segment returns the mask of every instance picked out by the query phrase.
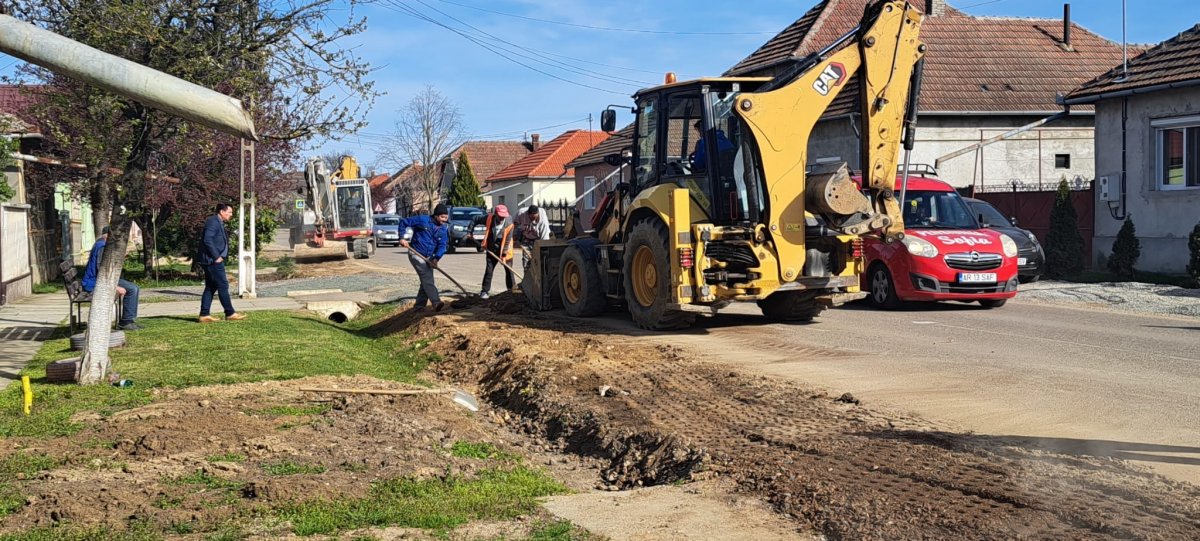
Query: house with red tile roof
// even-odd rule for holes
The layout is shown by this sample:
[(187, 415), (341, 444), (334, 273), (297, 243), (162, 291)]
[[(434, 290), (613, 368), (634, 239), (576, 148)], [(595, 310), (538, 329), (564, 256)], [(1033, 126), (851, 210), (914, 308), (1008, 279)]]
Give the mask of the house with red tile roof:
[(532, 153), (488, 177), (486, 187), (485, 197), (490, 198), (489, 206), (504, 204), (514, 211), (532, 204), (540, 205), (552, 202), (575, 200), (575, 170), (568, 165), (581, 155), (609, 138), (609, 134), (600, 131), (570, 130), (541, 145), (536, 135), (532, 139), (534, 149)]
[(1072, 107), (1094, 107), (1096, 112), (1095, 149), (1095, 168), (1098, 178), (1094, 193), (1096, 209), (1091, 259), (1101, 269), (1110, 255), (1113, 242), (1127, 215), (1133, 220), (1141, 248), (1137, 269), (1165, 273), (1184, 273), (1189, 257), (1188, 236), (1200, 221), (1200, 25), (1197, 25), (1131, 59), (1080, 85), (1065, 97), (1064, 103)]
[[(970, 16), (953, 8), (943, 0), (909, 0), (926, 14), (919, 37), (927, 46), (914, 163), (938, 164), (941, 178), (957, 186), (1007, 184), (1015, 180), (1026, 185), (1056, 185), (1061, 177), (1094, 177), (1092, 137), (1095, 111), (1090, 107), (1072, 107), (1067, 117), (961, 154), (955, 152), (1063, 111), (1056, 99), (1121, 62), (1123, 47), (1067, 20)], [(856, 25), (868, 0), (824, 0), (725, 73), (731, 76), (771, 76), (779, 72), (791, 60), (821, 50)], [(808, 161), (847, 161), (854, 170), (860, 168), (861, 150), (852, 119), (857, 118), (858, 82), (852, 77), (811, 137)]]
[[(482, 192), (486, 190), (486, 178), (530, 154), (535, 146), (538, 135), (534, 134), (535, 142), (511, 141), (468, 141), (457, 147), (435, 165), (437, 169), (436, 178), (441, 178), (447, 167), (456, 167), (459, 156), (465, 154)], [(407, 215), (424, 209), (427, 205), (426, 198), (421, 192), (419, 179), (424, 168), (422, 164), (410, 164), (391, 176), (384, 185), (384, 189), (392, 193), (394, 200), (393, 212), (399, 209), (401, 214)]]

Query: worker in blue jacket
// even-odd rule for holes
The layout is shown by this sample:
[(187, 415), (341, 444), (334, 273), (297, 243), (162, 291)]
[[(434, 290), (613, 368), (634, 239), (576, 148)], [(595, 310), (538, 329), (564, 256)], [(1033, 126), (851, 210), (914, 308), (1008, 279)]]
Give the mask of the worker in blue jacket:
[(431, 215), (419, 215), (400, 220), (399, 227), (405, 232), (399, 244), (409, 249), (409, 258), (420, 280), (420, 287), (415, 302), (415, 309), (424, 308), (428, 303), (432, 303), (431, 311), (442, 311), (445, 307), (445, 303), (441, 301), (435, 281), (434, 270), (448, 248), (449, 233), (447, 224), (449, 220), (448, 209), (445, 204), (438, 204)]
[[(138, 286), (120, 277), (117, 283), (116, 292), (122, 303), (121, 319), (118, 323), (118, 329), (129, 331), (138, 330), (142, 327), (135, 322), (137, 315), (139, 294), (140, 290)], [(109, 226), (104, 226), (90, 253), (88, 262), (81, 283), (84, 290), (88, 292), (93, 292), (98, 278), (99, 267), (108, 238), (110, 230)]]

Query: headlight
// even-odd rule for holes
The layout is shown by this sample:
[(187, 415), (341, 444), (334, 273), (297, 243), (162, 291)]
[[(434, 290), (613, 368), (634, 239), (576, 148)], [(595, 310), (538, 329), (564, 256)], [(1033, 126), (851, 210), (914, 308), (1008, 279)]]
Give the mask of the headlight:
[(1039, 242), (1037, 238), (1031, 231), (1025, 230), (1024, 233), (1035, 245), (1039, 244)]
[(931, 243), (918, 237), (910, 236), (904, 236), (902, 241), (910, 253), (920, 257), (933, 258), (938, 256), (938, 249)]
[(454, 225), (453, 228), (454, 231), (466, 231), (466, 227), (461, 225)]
[(1016, 257), (1018, 254), (1018, 249), (1016, 243), (1008, 236), (1004, 234), (999, 234), (1004, 254), (1007, 257)]

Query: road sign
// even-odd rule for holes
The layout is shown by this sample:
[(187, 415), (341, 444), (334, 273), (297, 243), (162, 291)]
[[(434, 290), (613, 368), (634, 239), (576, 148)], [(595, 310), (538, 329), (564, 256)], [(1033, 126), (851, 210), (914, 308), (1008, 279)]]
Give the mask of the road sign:
[(298, 209), (304, 209), (305, 207), (305, 200), (301, 200), (297, 199), (299, 200), (295, 200), (295, 208)]

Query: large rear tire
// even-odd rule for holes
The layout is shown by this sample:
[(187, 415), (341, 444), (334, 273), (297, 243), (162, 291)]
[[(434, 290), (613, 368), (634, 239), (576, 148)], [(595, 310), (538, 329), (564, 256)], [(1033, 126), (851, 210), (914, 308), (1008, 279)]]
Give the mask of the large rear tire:
[(588, 261), (578, 246), (568, 246), (562, 256), (562, 265), (560, 273), (560, 293), (564, 308), (568, 315), (576, 317), (592, 317), (602, 314), (607, 304), (607, 298), (598, 267), (594, 261)]
[(694, 313), (667, 309), (672, 297), (671, 287), (673, 283), (668, 248), (668, 233), (664, 224), (656, 218), (647, 218), (636, 223), (631, 229), (625, 245), (623, 281), (626, 303), (633, 320), (640, 327), (650, 330), (668, 330), (691, 326), (695, 317)]
[(766, 317), (774, 321), (783, 322), (810, 322), (824, 310), (825, 306), (815, 299), (824, 291), (812, 290), (798, 290), (796, 291), (786, 291), (773, 293), (765, 299), (758, 301), (758, 305)]

